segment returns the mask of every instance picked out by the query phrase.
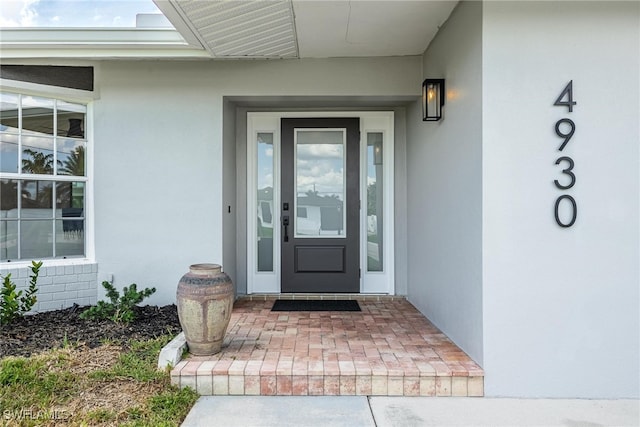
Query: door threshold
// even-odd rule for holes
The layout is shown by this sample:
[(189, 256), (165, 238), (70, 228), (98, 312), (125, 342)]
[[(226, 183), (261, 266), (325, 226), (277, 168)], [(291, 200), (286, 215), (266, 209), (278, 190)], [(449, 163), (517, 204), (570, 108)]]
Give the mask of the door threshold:
[(378, 294), (348, 293), (257, 293), (259, 294), (238, 295), (236, 299), (238, 300), (261, 301), (269, 301), (279, 299), (306, 300), (348, 300), (371, 301), (389, 301), (406, 300), (405, 296), (398, 295)]

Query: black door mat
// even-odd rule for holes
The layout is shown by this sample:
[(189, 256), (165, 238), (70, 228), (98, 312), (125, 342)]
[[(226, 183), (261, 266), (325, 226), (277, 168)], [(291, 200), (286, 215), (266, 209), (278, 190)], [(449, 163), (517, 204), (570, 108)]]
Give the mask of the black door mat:
[(361, 311), (361, 308), (356, 300), (293, 300), (279, 299), (275, 301), (271, 311)]

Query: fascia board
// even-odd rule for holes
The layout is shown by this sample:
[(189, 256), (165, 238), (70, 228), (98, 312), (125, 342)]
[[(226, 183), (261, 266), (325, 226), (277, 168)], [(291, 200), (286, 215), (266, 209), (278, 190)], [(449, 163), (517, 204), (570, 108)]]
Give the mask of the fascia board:
[(0, 30), (0, 59), (19, 58), (133, 58), (137, 57), (148, 58), (211, 58), (210, 54), (202, 48), (195, 47), (187, 43), (178, 32), (172, 29), (62, 29), (49, 29), (20, 28)]
[(0, 30), (0, 48), (17, 44), (39, 44), (43, 45), (62, 44), (87, 44), (94, 43), (123, 44), (140, 43), (182, 45), (190, 46), (178, 32), (172, 29), (115, 29), (71, 28), (58, 29), (44, 28), (14, 28)]
[(21, 49), (23, 48), (11, 49), (0, 49), (0, 60), (21, 59), (90, 59), (94, 60), (103, 59), (116, 59), (120, 58), (127, 59), (211, 59), (210, 53), (202, 50), (182, 49), (170, 49), (159, 47), (152, 49), (147, 46), (135, 46), (125, 49), (121, 47), (115, 47), (104, 46), (98, 50), (95, 45), (90, 47), (86, 46), (73, 48), (63, 48), (53, 49), (41, 46), (37, 48)]

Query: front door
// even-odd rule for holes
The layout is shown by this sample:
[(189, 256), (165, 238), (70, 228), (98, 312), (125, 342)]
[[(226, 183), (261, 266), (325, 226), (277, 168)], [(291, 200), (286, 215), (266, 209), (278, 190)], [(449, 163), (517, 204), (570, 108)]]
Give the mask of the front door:
[(359, 218), (359, 118), (283, 118), (281, 122), (281, 209), (281, 292), (311, 292), (356, 293), (360, 291), (359, 238), (360, 231)]

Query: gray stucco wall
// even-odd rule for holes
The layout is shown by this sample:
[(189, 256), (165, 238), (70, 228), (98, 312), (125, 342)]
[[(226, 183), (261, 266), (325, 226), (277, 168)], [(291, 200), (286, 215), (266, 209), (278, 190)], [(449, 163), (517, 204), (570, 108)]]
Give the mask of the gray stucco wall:
[(243, 252), (237, 241), (237, 213), (240, 206), (235, 181), (242, 183), (232, 162), (237, 161), (233, 106), (224, 104), (225, 97), (271, 97), (277, 101), (272, 106), (287, 107), (286, 98), (297, 97), (298, 109), (306, 97), (315, 97), (317, 106), (335, 99), (338, 107), (349, 107), (345, 100), (379, 99), (415, 97), (420, 93), (420, 57), (391, 58), (332, 59), (318, 60), (201, 62), (109, 61), (100, 64), (99, 99), (94, 102), (94, 125), (96, 257), (99, 264), (101, 277), (112, 274), (117, 288), (134, 282), (142, 286), (154, 286), (159, 290), (148, 302), (165, 304), (174, 302), (176, 283), (192, 262), (212, 262), (228, 264), (224, 267), (239, 279), (242, 259), (233, 260)]
[[(639, 165), (640, 87), (640, 2), (597, 1), (593, 2), (485, 2), (483, 13), (483, 230), (483, 274), (485, 394), (505, 396), (613, 398), (640, 396), (640, 312)], [(577, 220), (571, 228), (561, 228), (554, 220), (554, 203), (562, 195), (571, 195), (577, 203)], [(562, 152), (558, 149), (563, 140), (554, 133), (556, 122), (565, 117), (575, 122), (575, 134)], [(564, 191), (554, 186), (554, 179), (566, 185), (570, 180), (556, 160), (562, 156), (574, 159), (575, 186)], [(577, 103), (571, 112), (553, 104), (569, 82), (573, 80), (573, 98)]]
[(425, 78), (445, 78), (447, 95), (443, 120), (436, 122), (422, 122), (420, 102), (416, 102), (409, 108), (407, 116), (408, 139), (407, 156), (408, 208), (408, 296), (410, 301), (477, 362), (483, 363), (482, 262), (482, 92), (482, 2), (464, 2), (459, 5), (426, 51), (423, 60)]

